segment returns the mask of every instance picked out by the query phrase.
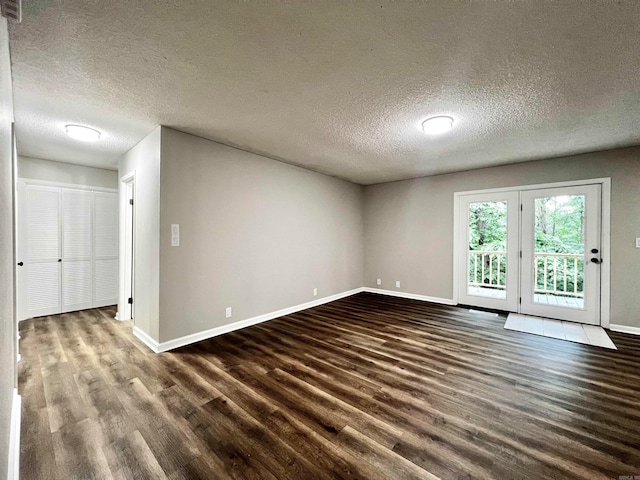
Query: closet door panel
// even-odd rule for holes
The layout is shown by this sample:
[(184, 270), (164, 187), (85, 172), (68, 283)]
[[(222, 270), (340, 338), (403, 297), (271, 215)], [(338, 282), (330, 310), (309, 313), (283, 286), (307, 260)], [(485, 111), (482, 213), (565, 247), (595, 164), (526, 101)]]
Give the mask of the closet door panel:
[(63, 243), (63, 260), (87, 259), (91, 259), (91, 214), (92, 210), (91, 205), (92, 200), (90, 192), (63, 190), (63, 230), (64, 234)]
[(119, 269), (118, 256), (118, 212), (119, 202), (118, 195), (114, 193), (95, 192), (94, 201), (94, 274), (95, 278), (94, 285), (94, 306), (116, 305), (118, 297), (118, 273)]
[(20, 281), (23, 291), (20, 301), (22, 306), (20, 315), (21, 319), (59, 313), (61, 304), (60, 291), (60, 188), (28, 185), (25, 188), (23, 214), (20, 231), (24, 242), (20, 255), (24, 264), (19, 274), (24, 276)]
[(57, 261), (50, 263), (34, 263), (27, 266), (28, 283), (27, 302), (27, 318), (58, 313), (60, 308), (60, 269)]
[(91, 269), (92, 247), (92, 213), (93, 193), (84, 191), (63, 189), (62, 194), (63, 243), (62, 270), (62, 311), (65, 312), (93, 307), (92, 296), (92, 273)]
[(65, 304), (64, 310), (68, 311), (92, 307), (91, 276), (91, 262), (87, 260), (85, 261), (74, 261), (66, 263), (63, 267), (63, 290), (62, 294)]
[(118, 289), (118, 272), (119, 270), (118, 259), (96, 260), (95, 263), (95, 300), (96, 306), (113, 304), (115, 300), (117, 303)]
[(55, 188), (28, 186), (27, 195), (27, 206), (26, 210), (27, 218), (28, 252), (28, 260), (33, 262), (42, 261), (58, 261), (60, 250), (59, 239), (60, 233), (59, 210), (59, 189)]
[(118, 197), (116, 194), (102, 193), (95, 193), (95, 258), (112, 258), (118, 256)]

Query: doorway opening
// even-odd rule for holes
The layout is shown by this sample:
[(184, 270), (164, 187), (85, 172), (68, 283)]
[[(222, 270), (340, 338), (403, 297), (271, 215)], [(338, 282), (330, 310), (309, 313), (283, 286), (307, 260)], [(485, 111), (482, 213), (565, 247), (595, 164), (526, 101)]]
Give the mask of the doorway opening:
[(598, 179), (579, 182), (540, 185), (476, 192), (455, 193), (454, 299), (457, 303), (530, 315), (608, 327), (609, 283), (609, 211), (610, 179)]

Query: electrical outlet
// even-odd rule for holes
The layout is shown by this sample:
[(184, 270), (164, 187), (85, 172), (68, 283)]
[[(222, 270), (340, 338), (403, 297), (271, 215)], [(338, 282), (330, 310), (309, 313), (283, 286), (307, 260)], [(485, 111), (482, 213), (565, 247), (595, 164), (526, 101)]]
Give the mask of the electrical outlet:
[(636, 248), (640, 248), (640, 237), (637, 237), (635, 240), (635, 246)]
[(228, 318), (232, 317), (232, 307), (227, 307), (225, 310), (225, 314), (226, 318)]
[(314, 288), (313, 291), (313, 296), (317, 296), (318, 293), (317, 288)]
[(377, 285), (382, 285), (382, 281), (379, 277), (376, 281)]
[(400, 288), (400, 281), (396, 281), (396, 288)]

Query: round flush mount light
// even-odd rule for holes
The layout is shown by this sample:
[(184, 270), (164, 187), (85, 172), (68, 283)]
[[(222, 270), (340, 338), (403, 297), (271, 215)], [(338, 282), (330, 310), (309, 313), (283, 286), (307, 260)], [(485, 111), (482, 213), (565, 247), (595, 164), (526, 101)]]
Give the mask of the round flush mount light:
[(75, 139), (86, 142), (93, 142), (98, 141), (101, 137), (101, 132), (92, 128), (80, 125), (67, 124), (69, 125), (65, 125), (65, 132), (70, 136)]
[(453, 125), (454, 119), (448, 116), (436, 116), (429, 118), (422, 123), (422, 128), (424, 132), (429, 135), (437, 135), (445, 133), (451, 129)]

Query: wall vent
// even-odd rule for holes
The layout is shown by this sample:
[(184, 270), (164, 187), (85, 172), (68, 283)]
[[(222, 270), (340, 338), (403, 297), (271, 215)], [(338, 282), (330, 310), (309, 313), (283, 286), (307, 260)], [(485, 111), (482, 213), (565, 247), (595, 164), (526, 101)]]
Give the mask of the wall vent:
[(14, 23), (21, 23), (21, 0), (0, 0), (0, 4), (1, 14), (11, 22)]

